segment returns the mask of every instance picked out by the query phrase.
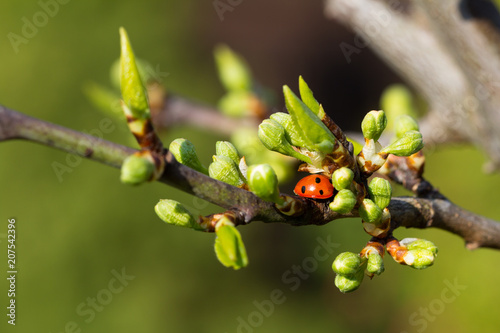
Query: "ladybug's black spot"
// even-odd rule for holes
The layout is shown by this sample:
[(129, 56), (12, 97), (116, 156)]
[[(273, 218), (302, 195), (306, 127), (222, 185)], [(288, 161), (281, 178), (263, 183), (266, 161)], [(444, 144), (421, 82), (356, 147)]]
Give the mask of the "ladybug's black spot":
[(304, 194), (305, 194), (306, 190), (306, 186), (302, 186), (301, 189), (301, 193)]
[(315, 182), (319, 184), (321, 182), (321, 178), (317, 177), (315, 178)]
[(323, 195), (325, 193), (323, 192), (325, 191), (321, 190), (319, 191), (320, 195)]

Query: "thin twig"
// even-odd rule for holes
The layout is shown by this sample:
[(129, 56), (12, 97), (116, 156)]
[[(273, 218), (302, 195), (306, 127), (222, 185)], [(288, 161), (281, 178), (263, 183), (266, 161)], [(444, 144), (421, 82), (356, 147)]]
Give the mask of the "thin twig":
[[(308, 206), (303, 215), (296, 217), (292, 217), (281, 214), (275, 209), (274, 204), (264, 201), (248, 191), (220, 182), (178, 163), (170, 153), (166, 152), (165, 156), (166, 164), (165, 171), (159, 181), (170, 185), (229, 210), (236, 210), (240, 212), (237, 224), (246, 224), (256, 220), (269, 223), (280, 222), (296, 226), (307, 225), (322, 225), (343, 217), (358, 217), (358, 212), (354, 211), (347, 215), (340, 215), (329, 210), (326, 203), (300, 198)], [(391, 212), (393, 227), (422, 228), (436, 227), (456, 234), (465, 239), (468, 248), (486, 247), (500, 249), (500, 224), (484, 217), (468, 212), (446, 200), (437, 198), (431, 199), (423, 198), (397, 197), (392, 199), (389, 208)], [(134, 149), (113, 143), (22, 114), (4, 107), (0, 107), (0, 142), (13, 139), (22, 139), (39, 143), (119, 168), (126, 157), (137, 151)]]

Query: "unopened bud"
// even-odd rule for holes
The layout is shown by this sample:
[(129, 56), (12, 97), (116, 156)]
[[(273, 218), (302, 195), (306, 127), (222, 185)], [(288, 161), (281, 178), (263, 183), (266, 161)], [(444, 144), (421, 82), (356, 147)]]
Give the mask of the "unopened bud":
[(352, 191), (347, 189), (341, 189), (335, 196), (333, 201), (328, 205), (331, 210), (340, 214), (346, 214), (352, 211), (356, 203), (356, 197)]
[(362, 260), (358, 254), (350, 252), (343, 252), (337, 256), (332, 265), (332, 268), (335, 273), (342, 275), (353, 275), (357, 273), (362, 263)]
[(412, 267), (416, 269), (424, 269), (432, 265), (435, 259), (435, 255), (430, 250), (419, 248), (413, 250), (409, 250), (405, 257), (404, 256), (404, 261), (407, 265)]
[(175, 158), (178, 162), (191, 168), (201, 173), (208, 174), (207, 168), (203, 166), (199, 160), (194, 146), (189, 140), (183, 138), (179, 138), (172, 141), (169, 147), (169, 151), (173, 154)]
[(176, 201), (167, 199), (163, 199), (158, 202), (155, 207), (155, 211), (159, 218), (165, 222), (171, 224), (184, 227), (191, 228), (198, 230), (204, 230), (196, 221), (195, 217), (180, 203)]
[(432, 242), (424, 239), (412, 238), (406, 238), (402, 240), (401, 239), (400, 244), (406, 246), (408, 250), (421, 249), (425, 249), (430, 251), (435, 255), (437, 255), (438, 249), (436, 245)]
[(342, 167), (334, 171), (332, 175), (332, 183), (336, 190), (348, 189), (350, 187), (354, 177), (354, 174), (352, 170), (346, 167)]
[(281, 205), (284, 201), (280, 196), (278, 185), (278, 180), (276, 175), (273, 169), (270, 165), (266, 164), (261, 164), (257, 165), (253, 165), (248, 168), (247, 179), (250, 190), (251, 191), (264, 200), (273, 202)]
[(151, 180), (155, 169), (154, 163), (146, 157), (140, 156), (134, 154), (127, 157), (124, 161), (121, 168), (121, 174), (120, 178), (122, 183), (133, 185), (137, 185), (147, 181)]
[(377, 224), (380, 222), (382, 215), (382, 211), (379, 206), (375, 204), (372, 200), (365, 198), (362, 202), (358, 209), (360, 217), (366, 222), (370, 223)]
[(381, 152), (388, 153), (398, 156), (409, 156), (417, 152), (423, 148), (423, 143), (422, 134), (417, 131), (407, 131), (402, 137), (383, 149)]
[(382, 256), (376, 251), (372, 251), (368, 256), (368, 260), (367, 267), (366, 269), (369, 274), (369, 276), (378, 275), (379, 275), (385, 270)]
[(377, 206), (382, 210), (388, 206), (391, 200), (392, 194), (392, 188), (390, 183), (388, 180), (378, 177), (374, 177), (368, 186), (368, 189), (370, 196)]
[(278, 112), (271, 115), (270, 118), (280, 124), (285, 130), (285, 134), (287, 139), (293, 146), (300, 147), (305, 147), (306, 143), (302, 138), (296, 128), (292, 120), (291, 115), (283, 112)]
[(403, 137), (406, 132), (411, 131), (419, 131), (419, 127), (418, 124), (414, 118), (408, 115), (399, 115), (394, 121), (394, 131), (397, 139), (399, 139)]
[(214, 155), (213, 158), (214, 161), (211, 163), (208, 169), (209, 175), (210, 177), (224, 182), (234, 186), (240, 187), (246, 183), (237, 166), (232, 159), (226, 156), (222, 156)]
[(377, 141), (381, 135), (387, 125), (387, 119), (385, 115), (384, 111), (377, 111), (373, 110), (368, 112), (364, 118), (361, 125), (363, 136), (367, 139)]
[(270, 119), (265, 119), (259, 126), (258, 136), (261, 141), (267, 149), (278, 152), (285, 155), (297, 158), (307, 163), (312, 163), (310, 158), (295, 151), (288, 140), (286, 139), (284, 127), (275, 121)]
[(364, 276), (363, 270), (359, 270), (355, 275), (339, 275), (341, 274), (336, 275), (335, 280), (335, 284), (338, 289), (343, 293), (351, 292), (354, 291), (359, 288), (363, 280)]
[(217, 141), (216, 144), (216, 155), (221, 156), (226, 156), (230, 158), (238, 165), (240, 162), (240, 156), (236, 148), (231, 142), (225, 141)]

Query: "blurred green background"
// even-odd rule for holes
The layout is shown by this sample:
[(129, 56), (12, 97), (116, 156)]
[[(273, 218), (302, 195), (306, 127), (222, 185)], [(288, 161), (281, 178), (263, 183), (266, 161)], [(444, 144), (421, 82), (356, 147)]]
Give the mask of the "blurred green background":
[[(335, 288), (330, 264), (339, 252), (360, 250), (367, 240), (358, 219), (338, 221), (322, 227), (294, 227), (256, 223), (240, 229), (249, 254), (250, 266), (240, 271), (227, 270), (218, 263), (213, 252), (214, 235), (167, 226), (156, 217), (152, 208), (161, 197), (182, 201), (193, 213), (208, 214), (218, 209), (159, 183), (132, 188), (119, 183), (119, 171), (84, 159), (58, 180), (51, 163), (68, 164), (68, 154), (24, 141), (0, 142), (0, 243), (1, 277), (0, 288), (1, 332), (251, 332), (443, 332), (497, 332), (500, 322), (498, 314), (500, 252), (486, 249), (468, 252), (459, 237), (437, 230), (397, 230), (396, 237), (421, 237), (434, 241), (441, 249), (435, 266), (421, 272), (386, 261), (386, 273), (370, 281), (365, 280), (359, 291), (344, 296)], [(226, 42), (247, 58), (259, 80), (278, 92), (282, 83), (294, 86), (299, 74), (303, 74), (321, 102), (338, 112), (334, 117), (344, 128), (357, 128), (364, 112), (378, 108), (378, 98), (385, 85), (399, 80), (366, 49), (351, 64), (347, 64), (338, 46), (341, 40), (352, 41), (352, 34), (322, 16), (321, 2), (279, 1), (268, 3), (264, 1), (243, 2), (219, 18), (211, 1), (122, 1), (118, 2), (74, 1), (59, 5), (58, 11), (15, 51), (7, 36), (11, 32), (22, 35), (23, 17), (31, 21), (43, 9), (39, 2), (5, 0), (0, 3), (0, 103), (24, 113), (82, 131), (98, 130), (100, 120), (110, 117), (94, 109), (82, 93), (82, 85), (91, 80), (108, 86), (110, 65), (119, 55), (118, 26), (126, 27), (137, 55), (168, 73), (164, 84), (173, 91), (213, 105), (224, 92), (217, 80), (211, 51), (216, 42)], [(470, 147), (456, 146), (429, 151), (425, 175), (451, 200), (469, 210), (500, 221), (499, 195), (500, 175), (483, 175), (484, 154)], [(17, 219), (17, 319), (15, 328), (7, 324), (7, 218)], [(164, 143), (182, 135), (196, 145), (203, 161), (208, 162), (221, 135), (185, 128), (177, 128), (164, 135)], [(329, 257), (300, 278), (292, 271), (294, 266), (310, 263), (316, 248), (329, 237), (337, 246)], [(117, 128), (103, 137), (108, 140), (129, 145), (130, 137), (120, 119), (112, 119)], [(280, 304), (268, 305), (273, 290), (281, 290)], [(124, 273), (129, 278), (120, 284), (115, 276)], [(463, 286), (457, 290), (450, 290), (449, 283)], [(280, 97), (276, 106), (283, 107)]]

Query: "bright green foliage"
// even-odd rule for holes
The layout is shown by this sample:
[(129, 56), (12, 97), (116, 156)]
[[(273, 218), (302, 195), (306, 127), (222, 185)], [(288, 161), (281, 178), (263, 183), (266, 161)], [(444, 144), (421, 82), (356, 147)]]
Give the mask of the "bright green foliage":
[(312, 92), (311, 90), (305, 81), (302, 76), (299, 76), (299, 89), (301, 98), (304, 103), (314, 114), (319, 115), (320, 109), (320, 105), (314, 97)]
[(327, 154), (332, 152), (334, 144), (336, 140), (332, 133), (312, 111), (291, 91), (289, 87), (285, 85), (283, 88), (284, 96), (287, 109), (291, 116), (294, 124), (300, 136), (305, 143), (305, 149), (306, 148), (312, 151), (316, 151)]
[(122, 97), (125, 104), (128, 108), (127, 112), (132, 113), (129, 115), (139, 119), (145, 119), (150, 117), (149, 107), (147, 97), (147, 92), (141, 79), (132, 48), (127, 34), (124, 28), (120, 28), (121, 45), (120, 70), (121, 68), (120, 77)]
[(224, 86), (229, 91), (241, 90), (248, 91), (251, 89), (252, 81), (251, 74), (247, 64), (242, 57), (237, 54), (225, 45), (220, 45), (214, 50), (215, 59), (220, 79)]
[(248, 265), (248, 260), (245, 247), (241, 238), (241, 236), (237, 229), (233, 226), (228, 224), (229, 225), (223, 225), (216, 229), (216, 238), (214, 246), (215, 252), (218, 259), (224, 266), (231, 267), (236, 270), (237, 270)]

